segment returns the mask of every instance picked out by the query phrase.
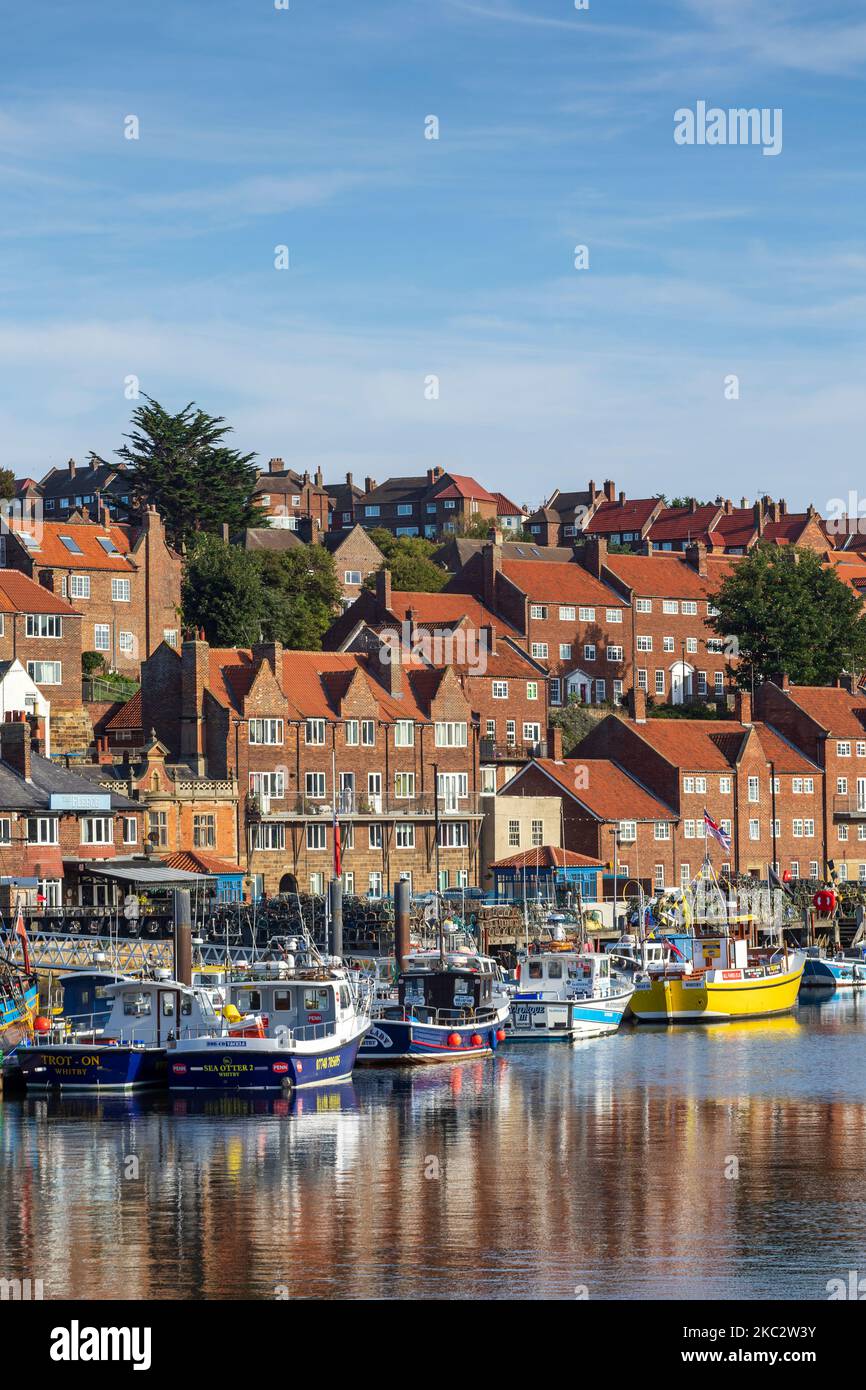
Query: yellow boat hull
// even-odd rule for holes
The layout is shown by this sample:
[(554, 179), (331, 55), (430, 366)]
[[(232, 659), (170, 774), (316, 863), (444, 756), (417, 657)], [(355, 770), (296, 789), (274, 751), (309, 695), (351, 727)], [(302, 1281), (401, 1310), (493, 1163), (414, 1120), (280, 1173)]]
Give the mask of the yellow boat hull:
[(748, 972), (715, 970), (707, 977), (692, 979), (688, 976), (658, 977), (636, 986), (631, 1002), (632, 1013), (641, 1022), (715, 1022), (733, 1019), (755, 1018), (784, 1013), (792, 1009), (796, 1001), (805, 964), (801, 962), (798, 967), (767, 976), (749, 976)]

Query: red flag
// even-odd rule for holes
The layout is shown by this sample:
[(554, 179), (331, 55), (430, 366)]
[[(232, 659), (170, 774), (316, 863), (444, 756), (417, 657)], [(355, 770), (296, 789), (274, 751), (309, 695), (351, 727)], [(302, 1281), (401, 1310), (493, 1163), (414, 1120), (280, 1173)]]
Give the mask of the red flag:
[(29, 975), (31, 972), (31, 964), (29, 952), (29, 944), (22, 913), (19, 907), (14, 932), (21, 939), (24, 965), (24, 972)]

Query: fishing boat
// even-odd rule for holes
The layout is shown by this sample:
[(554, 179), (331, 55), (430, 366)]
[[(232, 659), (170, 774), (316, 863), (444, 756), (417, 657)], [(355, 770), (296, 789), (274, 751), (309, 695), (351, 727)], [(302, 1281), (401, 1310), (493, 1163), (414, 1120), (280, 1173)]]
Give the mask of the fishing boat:
[[(794, 1007), (804, 972), (805, 956), (801, 951), (790, 952), (784, 943), (775, 952), (749, 945), (754, 924), (748, 917), (732, 916), (708, 857), (687, 890), (678, 890), (673, 925), (688, 927), (687, 932), (668, 939), (668, 944), (676, 943), (673, 959), (649, 965), (635, 975), (635, 989), (630, 1006), (635, 1019), (644, 1022), (717, 1022), (735, 1019), (763, 1017), (787, 1012)], [(662, 924), (671, 917), (662, 902), (656, 913)]]
[(442, 955), (421, 960), (411, 957), (411, 965), (397, 974), (396, 988), (378, 1002), (370, 1029), (360, 1045), (358, 1062), (433, 1063), (489, 1056), (505, 1038), (505, 1024), (510, 1010), (507, 999), (494, 997), (495, 974), (486, 962), (469, 963), (460, 955)]
[(165, 971), (152, 978), (120, 977), (102, 986), (104, 1004), (111, 1007), (88, 1018), (48, 1020), (48, 1028), (33, 1045), (20, 1048), (16, 1054), (23, 1082), (28, 1089), (78, 1091), (129, 1091), (166, 1085), (168, 1050), (180, 1034), (218, 1032), (221, 1024), (206, 992), (170, 979)]
[(38, 986), (35, 974), (25, 974), (7, 959), (0, 959), (0, 1054), (6, 1053), (33, 1035), (33, 1019), (37, 1011), (38, 1001)]
[(574, 1041), (615, 1032), (620, 1026), (634, 991), (632, 980), (614, 974), (609, 954), (587, 951), (541, 951), (522, 955), (518, 967), (518, 985), (512, 999), (510, 1017), (505, 1026), (507, 1042), (541, 1041)]
[(244, 979), (225, 982), (229, 1003), (223, 1011), (223, 1026), (216, 1032), (181, 1036), (171, 1044), (167, 1080), (170, 1090), (266, 1091), (329, 1085), (350, 1079), (360, 1045), (371, 1022), (372, 981), (358, 980), (335, 959), (320, 956), (313, 950), (305, 950), (300, 964), (291, 954), (283, 960), (257, 963)]
[(825, 956), (818, 947), (807, 947), (805, 954), (806, 958), (801, 989), (841, 989), (866, 987), (866, 945), (859, 945), (840, 950), (831, 956)]

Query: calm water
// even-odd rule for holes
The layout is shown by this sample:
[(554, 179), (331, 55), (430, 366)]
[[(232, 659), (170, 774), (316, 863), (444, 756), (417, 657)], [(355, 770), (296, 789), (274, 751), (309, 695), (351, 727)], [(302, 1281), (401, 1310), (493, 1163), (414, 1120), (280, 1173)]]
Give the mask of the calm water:
[[(585, 1284), (591, 1298), (826, 1298), (825, 1282), (854, 1268), (866, 1276), (866, 997), (806, 1005), (790, 1018), (700, 1029), (640, 1029), (576, 1046), (506, 1047), (491, 1061), (413, 1072), (358, 1071), (354, 1084), (287, 1103), (177, 1102), (164, 1098), (106, 1102), (18, 1099), (0, 1103), (2, 1276), (43, 1278), (45, 1298), (274, 1298), (278, 1289), (293, 1297), (572, 1297)], [(739, 1158), (739, 1178), (725, 1179), (730, 1155)]]

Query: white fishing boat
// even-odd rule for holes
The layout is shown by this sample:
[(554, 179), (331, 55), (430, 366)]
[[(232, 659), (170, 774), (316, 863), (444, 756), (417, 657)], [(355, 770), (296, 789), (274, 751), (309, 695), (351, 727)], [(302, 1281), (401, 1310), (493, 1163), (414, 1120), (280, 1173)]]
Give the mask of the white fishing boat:
[(518, 968), (518, 984), (511, 1001), (510, 1019), (506, 1025), (506, 1037), (509, 1042), (542, 1041), (573, 1041), (611, 1033), (619, 1028), (634, 991), (633, 981), (614, 973), (609, 954), (587, 951), (542, 951), (522, 954)]

